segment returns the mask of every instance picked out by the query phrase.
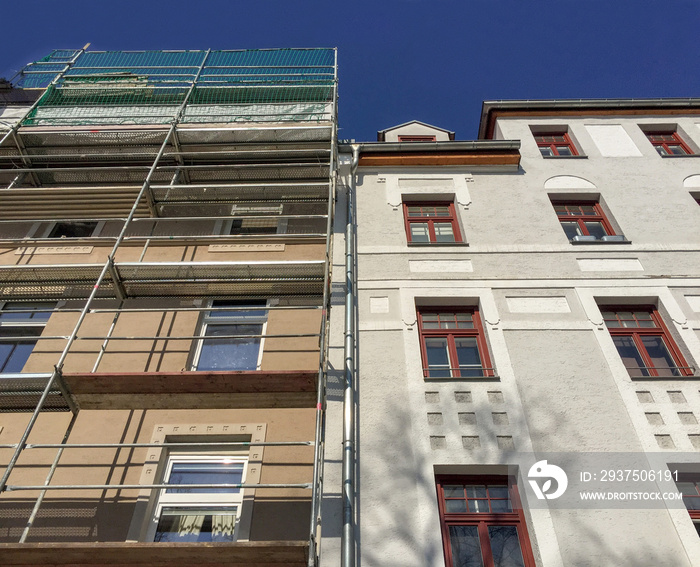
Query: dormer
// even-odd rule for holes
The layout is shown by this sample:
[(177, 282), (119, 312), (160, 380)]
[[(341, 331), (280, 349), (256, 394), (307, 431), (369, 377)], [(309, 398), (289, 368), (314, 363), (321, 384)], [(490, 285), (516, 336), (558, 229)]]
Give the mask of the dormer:
[(456, 133), (415, 120), (383, 130), (377, 132), (377, 139), (380, 142), (421, 142), (444, 141), (453, 141)]

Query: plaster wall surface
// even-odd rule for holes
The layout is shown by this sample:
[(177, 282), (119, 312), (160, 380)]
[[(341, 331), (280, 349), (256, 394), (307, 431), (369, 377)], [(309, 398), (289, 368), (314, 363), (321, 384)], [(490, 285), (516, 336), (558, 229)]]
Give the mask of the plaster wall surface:
[[(193, 370), (198, 341), (191, 338), (202, 334), (201, 312), (196, 311), (151, 311), (143, 312), (101, 313), (91, 313), (86, 316), (78, 336), (82, 337), (70, 351), (65, 364), (65, 372), (176, 372)], [(310, 309), (269, 310), (263, 334), (278, 336), (262, 339), (261, 344), (263, 353), (260, 365), (262, 370), (315, 370), (318, 363), (318, 336), (321, 319), (321, 309)], [(58, 311), (51, 315), (42, 333), (45, 338), (38, 341), (22, 372), (50, 372), (66, 344), (64, 337), (70, 336), (80, 312)], [(124, 309), (154, 309), (158, 307), (192, 309), (202, 308), (208, 306), (207, 299), (173, 299), (142, 298), (126, 300)], [(98, 300), (94, 308), (107, 310), (120, 308), (117, 301)], [(81, 301), (59, 302), (57, 306), (75, 310), (84, 307)], [(106, 336), (112, 337), (107, 344), (103, 344)], [(303, 337), (282, 335), (313, 335)]]
[(448, 132), (438, 128), (432, 127), (430, 125), (419, 123), (410, 123), (406, 125), (393, 128), (388, 130), (385, 135), (385, 142), (397, 142), (400, 135), (423, 136), (435, 136), (437, 141), (449, 141), (449, 136)]
[[(360, 393), (360, 552), (363, 565), (397, 565), (394, 541), (404, 542), (400, 565), (444, 565), (434, 482), (437, 473), (476, 474), (485, 468), (515, 466), (521, 494), (527, 493), (514, 453), (527, 451), (682, 452), (691, 463), (700, 448), (700, 394), (697, 381), (685, 379), (640, 381), (630, 379), (599, 313), (601, 303), (655, 304), (690, 366), (700, 362), (700, 262), (700, 211), (686, 181), (700, 174), (700, 158), (661, 158), (639, 126), (662, 128), (673, 122), (692, 148), (700, 141), (695, 119), (680, 117), (561, 117), (497, 120), (497, 138), (522, 140), (520, 169), (437, 167), (359, 168), (357, 184), (358, 293)], [(537, 565), (683, 566), (699, 565), (697, 536), (684, 510), (526, 510), (525, 514)], [(426, 303), (445, 306), (478, 305), (497, 380), (430, 380), (423, 377), (415, 306)], [(407, 244), (402, 201), (452, 201), (465, 242), (448, 246)], [(556, 199), (598, 200), (618, 234), (624, 234), (629, 243), (578, 245), (568, 241), (551, 203)], [(583, 156), (559, 159), (542, 158), (531, 130), (565, 125)]]

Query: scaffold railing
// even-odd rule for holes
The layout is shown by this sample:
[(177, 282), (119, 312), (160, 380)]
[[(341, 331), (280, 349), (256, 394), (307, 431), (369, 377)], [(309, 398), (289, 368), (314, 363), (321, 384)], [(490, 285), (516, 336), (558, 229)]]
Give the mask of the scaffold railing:
[(15, 86), (23, 88), (48, 88), (36, 106), (23, 121), (23, 125), (136, 124), (163, 124), (168, 122), (181, 103), (188, 101), (181, 118), (182, 123), (252, 122), (315, 122), (332, 120), (334, 112), (335, 80), (335, 50), (318, 48), (220, 51), (197, 51), (81, 52), (67, 71), (65, 60), (72, 52), (54, 52), (44, 60), (30, 64), (21, 71)]
[[(104, 154), (116, 149), (136, 154), (147, 147), (146, 167), (138, 172), (129, 164), (135, 184), (127, 189), (133, 203), (117, 214), (127, 216), (104, 265), (70, 266), (71, 274), (81, 280), (70, 289), (80, 288), (79, 299), (84, 302), (70, 335), (61, 337), (52, 373), (30, 376), (42, 383), (34, 395), (30, 418), (17, 442), (12, 444), (13, 453), (0, 479), (0, 493), (11, 490), (41, 490), (21, 542), (38, 511), (79, 412), (64, 379), (67, 355), (87, 335), (80, 329), (88, 316), (99, 311), (102, 297), (149, 296), (270, 297), (275, 294), (322, 297), (320, 332), (297, 334), (314, 342), (319, 355), (312, 394), (316, 400), (312, 481), (298, 486), (312, 490), (308, 566), (317, 566), (322, 492), (328, 348), (332, 231), (337, 172), (337, 54), (335, 49), (293, 49), (212, 51), (91, 52), (84, 50), (58, 50), (21, 71), (15, 87), (46, 89), (43, 95), (0, 141), (2, 155), (21, 158), (17, 174), (6, 190), (13, 200), (35, 193), (63, 191), (63, 187), (42, 188), (33, 159), (50, 167), (56, 163), (52, 157), (42, 160), (36, 153), (70, 153), (86, 146)], [(217, 207), (278, 200), (291, 203), (326, 202), (327, 212), (318, 218), (326, 221), (324, 261), (297, 262), (293, 277), (286, 276), (289, 265), (271, 269), (250, 261), (247, 267), (203, 262), (143, 263), (115, 262), (115, 255), (129, 240), (128, 230), (147, 209), (151, 216), (179, 217), (192, 199), (200, 205), (196, 215), (233, 216), (230, 209), (204, 209), (203, 204)], [(196, 179), (197, 168), (187, 161), (201, 144), (233, 153), (256, 144), (284, 144), (292, 150), (295, 144), (325, 144), (328, 151), (313, 180), (291, 178), (247, 184), (236, 180)], [(44, 486), (8, 483), (22, 452), (33, 446), (27, 442), (42, 411), (52, 411), (56, 396), (64, 399), (73, 415)], [(76, 299), (51, 278), (65, 279), (61, 265), (41, 268), (25, 266), (1, 271), (2, 277), (16, 278), (3, 299), (21, 300), (27, 297)], [(89, 179), (68, 179), (65, 188), (113, 190)], [(184, 341), (201, 341), (203, 337), (192, 333)], [(163, 341), (145, 333), (138, 340)], [(212, 311), (207, 306), (192, 311)], [(270, 153), (283, 148), (269, 147)], [(46, 280), (36, 281), (37, 273)]]

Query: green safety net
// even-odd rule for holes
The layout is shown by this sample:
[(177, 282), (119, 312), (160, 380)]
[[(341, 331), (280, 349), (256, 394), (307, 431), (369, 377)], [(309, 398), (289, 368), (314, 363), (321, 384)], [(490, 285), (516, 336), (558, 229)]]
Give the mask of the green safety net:
[[(326, 105), (333, 102), (335, 81), (335, 49), (271, 49), (270, 50), (200, 51), (82, 52), (56, 51), (40, 61), (29, 65), (23, 70), (18, 86), (49, 86), (36, 107), (24, 121), (25, 125), (41, 124), (158, 123), (172, 119), (171, 110), (180, 106), (191, 89), (188, 105), (207, 107), (227, 106), (232, 119), (264, 116), (270, 120), (310, 120), (328, 119)], [(222, 107), (209, 110), (214, 122), (225, 121), (227, 113)], [(261, 112), (250, 107), (257, 105), (283, 105), (275, 110)], [(148, 107), (169, 107), (167, 112), (148, 111)], [(202, 122), (208, 111), (201, 109), (196, 113)]]

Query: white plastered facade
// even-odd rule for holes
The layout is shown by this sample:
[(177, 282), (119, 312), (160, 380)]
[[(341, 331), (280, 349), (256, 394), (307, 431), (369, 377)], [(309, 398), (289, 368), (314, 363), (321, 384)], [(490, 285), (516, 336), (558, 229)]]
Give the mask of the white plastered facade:
[[(693, 194), (700, 186), (700, 158), (661, 158), (639, 126), (676, 124), (691, 148), (700, 144), (700, 130), (693, 116), (540, 117), (498, 119), (497, 138), (522, 141), (520, 170), (487, 166), (360, 167), (356, 178), (358, 349), (358, 555), (362, 566), (444, 566), (435, 483), (436, 474), (516, 471), (521, 484), (526, 471), (519, 470), (516, 453), (570, 451), (667, 453), (674, 462), (700, 463), (700, 424), (690, 422), (688, 412), (700, 420), (700, 382), (695, 378), (641, 381), (630, 379), (601, 317), (601, 303), (655, 304), (688, 364), (697, 370), (700, 359), (700, 210)], [(544, 567), (579, 565), (628, 567), (700, 565), (700, 542), (685, 509), (615, 510), (550, 510), (528, 506), (526, 491), (521, 490), (536, 565)], [(415, 305), (479, 305), (496, 379), (431, 381), (423, 376)], [(408, 246), (404, 222), (402, 200), (453, 201), (464, 242), (461, 246)], [(627, 237), (624, 243), (573, 244), (566, 238), (552, 206), (552, 200), (578, 198), (601, 202), (617, 233)], [(582, 155), (566, 159), (542, 158), (533, 137), (533, 129), (565, 124)], [(660, 414), (663, 423), (653, 425), (647, 414)], [(336, 239), (336, 267), (341, 242)]]

